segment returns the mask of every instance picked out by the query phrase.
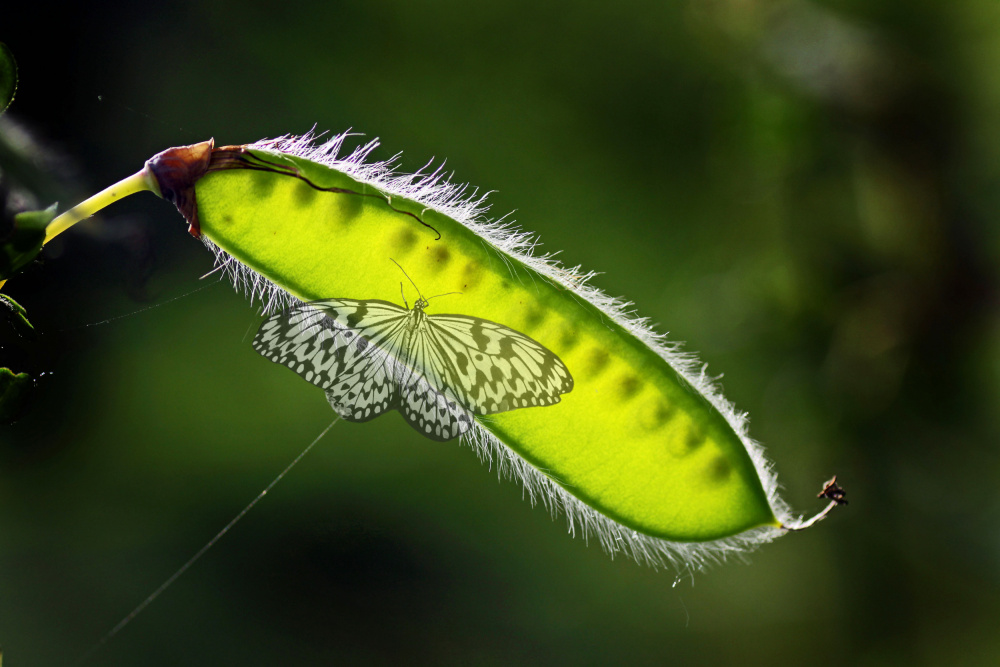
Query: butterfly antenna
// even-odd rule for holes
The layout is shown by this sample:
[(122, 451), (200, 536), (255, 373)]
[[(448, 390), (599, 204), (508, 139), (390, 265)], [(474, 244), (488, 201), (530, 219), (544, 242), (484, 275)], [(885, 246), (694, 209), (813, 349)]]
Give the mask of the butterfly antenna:
[(432, 299), (444, 296), (458, 294), (460, 295), (464, 293), (458, 291), (453, 291), (455, 292), (444, 293), (430, 297), (426, 300), (428, 301), (432, 300)]
[(404, 303), (404, 305), (408, 310), (409, 308), (403, 289), (403, 284), (404, 283), (400, 282), (401, 296)]
[(404, 274), (414, 287), (421, 299), (423, 299), (423, 296), (416, 284), (405, 271), (399, 263), (394, 259), (390, 258), (390, 259), (400, 270)]

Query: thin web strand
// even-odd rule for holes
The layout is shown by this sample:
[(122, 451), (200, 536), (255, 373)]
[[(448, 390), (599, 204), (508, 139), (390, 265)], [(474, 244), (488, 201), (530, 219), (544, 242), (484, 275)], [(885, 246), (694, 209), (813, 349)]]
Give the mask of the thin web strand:
[(84, 664), (101, 648), (142, 612), (191, 567), (252, 509), (277, 483), (299, 463), (340, 419), (339, 415), (280, 473), (241, 511), (222, 529), (160, 586), (108, 632), (73, 665), (77, 667)]
[(57, 333), (65, 333), (107, 324), (119, 320), (129, 318), (147, 311), (163, 306), (192, 295), (196, 293), (214, 286), (223, 281), (225, 278), (224, 276), (208, 284), (200, 286), (185, 293), (168, 299), (161, 302), (152, 304), (134, 311), (96, 322), (79, 325), (64, 329), (57, 330)]

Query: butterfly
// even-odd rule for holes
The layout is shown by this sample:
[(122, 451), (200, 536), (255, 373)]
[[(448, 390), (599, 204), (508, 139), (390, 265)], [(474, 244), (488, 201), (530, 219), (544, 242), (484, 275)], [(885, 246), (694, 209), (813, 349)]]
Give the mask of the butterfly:
[(549, 349), (522, 333), (498, 323), (466, 315), (426, 313), (429, 301), (421, 295), (411, 309), (385, 300), (335, 298), (296, 305), (265, 320), (253, 341), (253, 348), (269, 360), (287, 366), (309, 382), (324, 389), (332, 408), (348, 421), (365, 422), (395, 408), (413, 428), (432, 440), (446, 441), (461, 435), (471, 428), (474, 416), (558, 403), (561, 395), (573, 390), (573, 378), (564, 363)]

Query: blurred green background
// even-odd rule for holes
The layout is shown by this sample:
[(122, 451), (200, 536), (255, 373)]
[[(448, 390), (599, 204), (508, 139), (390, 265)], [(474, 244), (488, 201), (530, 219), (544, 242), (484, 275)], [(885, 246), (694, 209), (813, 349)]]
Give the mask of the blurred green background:
[[(623, 296), (708, 363), (775, 462), (788, 501), (802, 514), (817, 511), (820, 483), (837, 472), (852, 504), (818, 526), (692, 578), (643, 568), (575, 538), (462, 446), (425, 441), (393, 414), (365, 425), (342, 423), (226, 538), (94, 658), (94, 665), (355, 664), (995, 665), (1000, 657), (1000, 312), (997, 289), (1000, 243), (1000, 8), (998, 2), (692, 0), (685, 2), (270, 3), (206, 0), (165, 3), (8, 3), (0, 13), (0, 36), (18, 57), (21, 81), (16, 101), (3, 120), (5, 193), (18, 181), (39, 197), (7, 196), (7, 207), (70, 204), (137, 170), (155, 151), (212, 137), (223, 144), (309, 130), (354, 130), (383, 139), (382, 159), (402, 150), (406, 170), (446, 157), (457, 178), (490, 190), (495, 214), (511, 212), (567, 262), (603, 271), (596, 284)], [(0, 639), (7, 665), (62, 665), (76, 659), (222, 527), (331, 421), (322, 393), (253, 353), (247, 333), (260, 322), (254, 307), (224, 284), (205, 286), (211, 260), (169, 204), (141, 194), (68, 233), (46, 248), (44, 264), (11, 281), (4, 291), (23, 303), (42, 335), (32, 342), (0, 326), (0, 363), (41, 376), (27, 415), (0, 430)], [(42, 144), (15, 158), (27, 131)]]

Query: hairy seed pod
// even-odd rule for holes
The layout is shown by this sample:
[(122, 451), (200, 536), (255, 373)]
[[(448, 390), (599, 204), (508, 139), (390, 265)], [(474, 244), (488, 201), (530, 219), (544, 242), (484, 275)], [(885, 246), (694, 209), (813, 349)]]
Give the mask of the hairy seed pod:
[(436, 441), (461, 436), (483, 459), (523, 484), (531, 500), (566, 515), (571, 530), (596, 538), (609, 553), (623, 552), (643, 563), (697, 568), (764, 543), (798, 525), (776, 493), (776, 482), (759, 446), (748, 437), (745, 418), (724, 399), (702, 366), (633, 314), (630, 303), (611, 298), (587, 283), (591, 275), (535, 253), (536, 239), (507, 221), (486, 218), (485, 196), (448, 180), (439, 169), (403, 175), (389, 162), (368, 162), (375, 140), (342, 156), (345, 133), (322, 143), (310, 134), (217, 148), (212, 141), (163, 151), (132, 179), (175, 203), (195, 235), (215, 254), (219, 268), (270, 316), (253, 344), (262, 353), (325, 389), (332, 406), (347, 419), (364, 422), (395, 407), (416, 428)]

